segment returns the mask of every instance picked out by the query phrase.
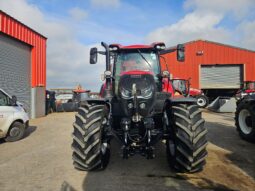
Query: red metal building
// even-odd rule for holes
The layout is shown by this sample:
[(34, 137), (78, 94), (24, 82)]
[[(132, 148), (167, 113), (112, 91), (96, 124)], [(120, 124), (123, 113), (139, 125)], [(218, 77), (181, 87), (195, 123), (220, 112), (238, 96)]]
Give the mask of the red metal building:
[(47, 38), (32, 29), (4, 12), (0, 10), (0, 56), (3, 58), (0, 60), (2, 67), (0, 73), (3, 79), (9, 78), (8, 81), (0, 79), (0, 87), (4, 88), (7, 92), (11, 94), (15, 94), (21, 102), (23, 102), (25, 106), (28, 110), (32, 118), (44, 115), (45, 105), (46, 70), (46, 42)]
[[(185, 78), (186, 79), (191, 78), (191, 86), (194, 88), (199, 88), (208, 91), (226, 92), (228, 90), (234, 90), (238, 89), (243, 81), (255, 80), (255, 51), (245, 49), (228, 45), (210, 41), (204, 40), (198, 40), (185, 43), (185, 62), (178, 62), (176, 59), (176, 52), (168, 53), (167, 48), (162, 55), (165, 59), (169, 70), (173, 77)], [(161, 62), (163, 69), (166, 69), (165, 60), (161, 58)]]

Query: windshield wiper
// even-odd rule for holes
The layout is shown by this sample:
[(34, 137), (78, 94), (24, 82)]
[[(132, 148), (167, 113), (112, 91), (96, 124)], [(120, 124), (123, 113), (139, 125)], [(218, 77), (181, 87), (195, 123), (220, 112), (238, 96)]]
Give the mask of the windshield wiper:
[(149, 66), (151, 68), (152, 68), (150, 64), (147, 60), (143, 55), (139, 49), (137, 49), (138, 52), (143, 59)]

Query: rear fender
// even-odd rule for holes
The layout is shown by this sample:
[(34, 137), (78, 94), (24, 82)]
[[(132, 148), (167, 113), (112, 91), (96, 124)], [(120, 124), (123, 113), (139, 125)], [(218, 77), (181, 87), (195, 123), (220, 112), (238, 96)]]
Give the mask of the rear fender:
[(170, 98), (166, 100), (164, 106), (163, 111), (165, 111), (172, 108), (172, 106), (179, 104), (192, 104), (197, 105), (197, 100), (195, 98), (189, 97), (180, 97), (176, 98), (177, 97), (173, 98)]
[(239, 101), (238, 102), (238, 103), (242, 101), (243, 99), (245, 103), (246, 102), (253, 103), (255, 102), (255, 94), (253, 95), (248, 95), (244, 96), (244, 98)]

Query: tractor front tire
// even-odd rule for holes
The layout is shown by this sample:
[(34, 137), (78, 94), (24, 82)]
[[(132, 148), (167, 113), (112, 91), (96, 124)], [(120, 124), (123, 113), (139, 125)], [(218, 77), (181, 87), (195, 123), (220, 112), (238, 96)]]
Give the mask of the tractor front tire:
[(196, 97), (197, 101), (197, 105), (201, 108), (204, 108), (208, 106), (209, 102), (209, 100), (207, 96), (203, 95), (200, 95)]
[(247, 141), (251, 142), (255, 142), (255, 102), (252, 103), (248, 102), (244, 99), (237, 102), (237, 107), (235, 115), (235, 123), (240, 136), (242, 138)]
[(185, 104), (176, 104), (171, 107), (167, 112), (167, 118), (169, 126), (170, 136), (166, 143), (166, 149), (168, 161), (170, 166), (174, 169), (179, 172), (197, 172), (202, 170), (206, 162), (205, 160), (207, 155), (206, 147), (208, 143), (206, 136), (207, 134), (207, 130), (204, 126), (204, 119), (202, 119), (201, 112), (197, 105)]
[(88, 171), (103, 169), (107, 166), (109, 161), (110, 155), (110, 150), (108, 145), (104, 140), (104, 131), (103, 126), (106, 122), (106, 109), (105, 105), (99, 104), (92, 105), (86, 104), (81, 106), (78, 110), (78, 112), (75, 117), (76, 119), (73, 125), (74, 129), (72, 136), (73, 138), (72, 148), (73, 152), (72, 156), (74, 168), (81, 170)]

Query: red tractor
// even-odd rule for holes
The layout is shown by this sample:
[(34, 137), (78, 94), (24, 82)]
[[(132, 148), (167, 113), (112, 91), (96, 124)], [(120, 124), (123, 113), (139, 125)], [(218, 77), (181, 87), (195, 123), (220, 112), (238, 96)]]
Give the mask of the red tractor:
[[(183, 82), (178, 88), (174, 89), (168, 71), (161, 71), (159, 59), (161, 50), (165, 47), (165, 43), (155, 43), (151, 45), (140, 45), (124, 46), (117, 44), (108, 45), (102, 41), (102, 44), (106, 51), (98, 51), (97, 48), (92, 48), (90, 52), (90, 63), (94, 65), (97, 61), (97, 54), (103, 54), (106, 58), (106, 71), (103, 73), (106, 81), (102, 96), (104, 97), (97, 99), (87, 99), (78, 110), (74, 124), (73, 139), (72, 147), (73, 151), (73, 163), (75, 168), (86, 171), (100, 169), (104, 169), (108, 164), (110, 157), (110, 144), (112, 139), (116, 138), (121, 145), (122, 157), (126, 159), (135, 154), (140, 154), (148, 159), (155, 158), (154, 148), (155, 144), (165, 139), (167, 160), (170, 166), (180, 172), (196, 172), (202, 170), (205, 164), (207, 139), (206, 136), (207, 130), (204, 126), (204, 120), (196, 103), (196, 99), (188, 97), (188, 88)], [(179, 45), (171, 51), (177, 51), (177, 61), (184, 61), (185, 56), (183, 45)]]
[(238, 101), (237, 102), (237, 108), (235, 114), (235, 123), (240, 136), (244, 139), (251, 142), (255, 142), (255, 81), (244, 81), (242, 85), (242, 88), (237, 92), (236, 97)]
[(173, 86), (176, 87), (174, 86), (178, 87), (179, 85), (179, 84), (183, 83), (187, 84), (188, 88), (189, 86), (188, 91), (189, 89), (188, 94), (191, 98), (192, 97), (196, 98), (197, 102), (197, 105), (201, 108), (205, 108), (209, 104), (209, 100), (207, 96), (204, 94), (202, 90), (193, 88), (190, 88), (190, 79), (186, 80), (187, 79), (174, 78), (172, 81)]
[(255, 94), (255, 81), (244, 81), (242, 84), (241, 89), (237, 91), (239, 92), (236, 93), (236, 98), (238, 99), (242, 98), (247, 95), (251, 95)]

